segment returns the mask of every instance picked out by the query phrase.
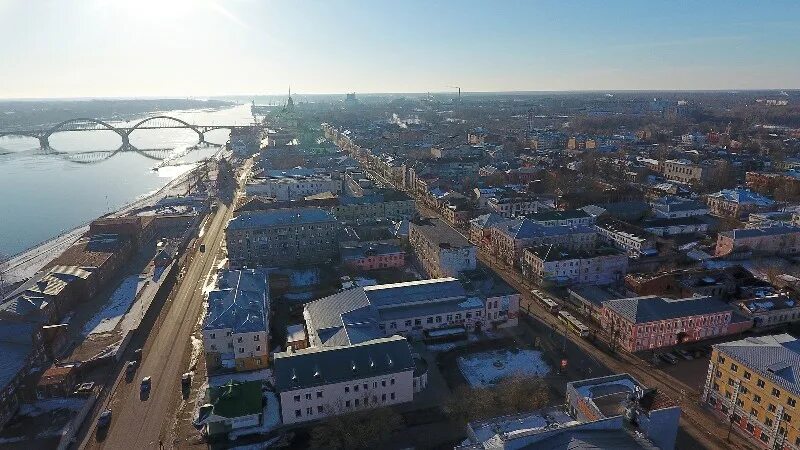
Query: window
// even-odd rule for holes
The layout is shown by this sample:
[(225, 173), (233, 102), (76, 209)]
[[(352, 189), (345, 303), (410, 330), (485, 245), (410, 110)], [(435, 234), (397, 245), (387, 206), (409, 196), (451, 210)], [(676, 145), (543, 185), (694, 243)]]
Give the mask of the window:
[(348, 399), (345, 403), (345, 404), (347, 408), (351, 407), (351, 401), (349, 400)]
[(299, 395), (295, 395), (294, 397), (294, 401), (297, 402), (299, 402), (301, 398), (301, 396)]
[(345, 386), (344, 391), (345, 389), (345, 393), (349, 393), (350, 389), (349, 386)]
[(211, 339), (215, 339), (215, 333), (210, 333), (210, 337)]
[(776, 388), (772, 388), (771, 394), (775, 397), (780, 397), (780, 391)]
[(757, 381), (757, 385), (759, 388), (763, 388), (765, 387), (765, 383), (762, 379), (758, 379)]
[(318, 407), (317, 405), (317, 413), (322, 413), (323, 411), (323, 406), (319, 405)]
[(312, 415), (313, 413), (313, 408), (311, 407), (307, 407), (306, 410), (306, 414), (308, 415)]
[(359, 385), (355, 385), (354, 387), (354, 391), (357, 392), (359, 391)]
[(743, 375), (745, 379), (749, 380), (751, 377), (751, 373), (747, 371), (744, 371)]
[(256, 351), (261, 351), (261, 346), (259, 345), (257, 346), (256, 347)]
[(382, 387), (386, 387), (386, 380), (383, 380), (381, 381)]
[(764, 421), (764, 423), (767, 427), (771, 427), (773, 424), (773, 420), (771, 418), (767, 417), (766, 417)]
[(421, 319), (415, 319), (414, 321), (414, 325), (417, 326), (421, 325)]
[(311, 400), (312, 396), (311, 393), (306, 393), (305, 396), (306, 400)]
[(791, 407), (795, 407), (796, 405), (796, 401), (794, 398), (790, 397), (788, 397), (787, 400), (787, 405)]
[(257, 334), (253, 336), (254, 340), (253, 338), (254, 341), (258, 341), (260, 340), (260, 336)]
[(754, 394), (753, 399), (755, 403), (759, 403), (761, 402), (761, 398), (760, 395), (756, 394)]
[(381, 399), (382, 402), (385, 402), (386, 400), (386, 394), (382, 394)]
[(738, 365), (734, 363), (731, 363), (731, 369), (733, 372), (737, 372), (738, 370)]
[(302, 414), (300, 409), (296, 409), (298, 410), (295, 410), (295, 417), (301, 417)]
[(390, 380), (390, 384), (393, 385), (395, 384), (395, 379), (393, 378), (391, 379)]
[(792, 420), (792, 418), (790, 414), (784, 413), (783, 416), (783, 420), (787, 422), (791, 422)]
[(776, 410), (776, 406), (770, 403), (768, 406), (768, 411), (771, 412), (775, 412)]
[(433, 317), (429, 317), (426, 319), (426, 323), (431, 324), (429, 323), (433, 323), (434, 320)]
[(321, 391), (317, 391), (316, 396), (318, 398), (322, 398), (323, 396), (323, 392)]
[(237, 343), (241, 343), (243, 340), (243, 339), (240, 335), (237, 339)]
[(365, 383), (363, 385), (364, 390), (367, 390), (368, 389), (368, 385), (369, 384)]
[(242, 354), (240, 353), (244, 353), (244, 348), (242, 347), (239, 348), (239, 353)]
[(412, 324), (412, 320), (407, 320), (406, 319), (405, 324), (406, 327), (410, 327)]
[(395, 400), (395, 393), (393, 392), (391, 393), (390, 394), (390, 398), (391, 400)]
[(354, 402), (355, 406), (358, 407), (359, 405), (359, 399), (355, 399)]

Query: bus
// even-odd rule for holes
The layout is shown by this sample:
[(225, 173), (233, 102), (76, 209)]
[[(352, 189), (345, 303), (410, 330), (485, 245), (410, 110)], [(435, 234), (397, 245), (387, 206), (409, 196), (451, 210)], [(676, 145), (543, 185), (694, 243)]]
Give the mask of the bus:
[(559, 304), (539, 291), (534, 289), (531, 292), (534, 298), (546, 309), (552, 314), (557, 315), (560, 309)]
[(566, 311), (560, 311), (558, 314), (560, 321), (565, 324), (566, 327), (579, 336), (583, 338), (589, 337), (590, 333), (590, 329), (568, 312)]

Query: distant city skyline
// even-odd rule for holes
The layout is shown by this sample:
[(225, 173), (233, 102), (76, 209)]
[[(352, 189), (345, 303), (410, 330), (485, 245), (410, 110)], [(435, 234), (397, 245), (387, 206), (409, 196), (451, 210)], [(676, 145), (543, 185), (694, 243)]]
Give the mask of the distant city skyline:
[(4, 59), (0, 74), (0, 98), (201, 97), (284, 94), (290, 84), (297, 94), (447, 92), (460, 85), (466, 92), (660, 90), (800, 89), (800, 1), (730, 2), (721, 0), (660, 2), (612, 1), (425, 2), (414, 0), (398, 3), (353, 0), (340, 2), (229, 0), (114, 0), (48, 1), (0, 0), (0, 52)]

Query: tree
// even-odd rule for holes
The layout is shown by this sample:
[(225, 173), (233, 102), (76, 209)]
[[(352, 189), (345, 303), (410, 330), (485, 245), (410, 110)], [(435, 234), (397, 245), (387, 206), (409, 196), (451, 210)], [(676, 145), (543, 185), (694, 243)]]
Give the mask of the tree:
[(377, 409), (364, 410), (346, 414), (333, 416), (327, 419), (312, 429), (310, 447), (320, 449), (357, 449), (380, 448), (382, 443), (387, 442), (391, 436), (403, 426), (403, 418), (391, 408), (379, 408)]
[(519, 413), (538, 409), (547, 405), (549, 398), (549, 391), (542, 378), (526, 376), (511, 376), (500, 381), (496, 386), (488, 388), (471, 388), (467, 386), (462, 386), (456, 389), (448, 400), (446, 405), (450, 415), (454, 420), (465, 424), (472, 421), (481, 420), (499, 416)]

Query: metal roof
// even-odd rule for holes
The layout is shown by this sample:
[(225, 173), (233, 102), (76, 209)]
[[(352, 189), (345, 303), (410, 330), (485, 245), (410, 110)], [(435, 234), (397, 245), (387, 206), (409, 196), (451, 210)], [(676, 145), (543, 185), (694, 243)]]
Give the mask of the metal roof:
[(750, 337), (737, 341), (718, 344), (714, 346), (720, 353), (727, 355), (740, 362), (763, 377), (769, 379), (780, 386), (796, 395), (800, 395), (800, 340), (790, 335), (785, 333), (771, 336)]
[(603, 306), (611, 309), (631, 322), (636, 323), (641, 323), (707, 314), (729, 312), (733, 310), (732, 306), (712, 297), (693, 297), (681, 299), (669, 299), (653, 295), (649, 296), (627, 298), (605, 301)]
[(230, 221), (227, 229), (234, 230), (261, 228), (276, 226), (283, 226), (310, 223), (335, 222), (334, 217), (327, 211), (317, 208), (297, 208), (293, 209), (287, 209), (263, 211), (255, 211), (245, 212), (237, 216)]
[(276, 390), (282, 392), (373, 377), (398, 373), (415, 369), (410, 344), (405, 338), (396, 335), (391, 337), (374, 339), (353, 345), (330, 347), (313, 347), (293, 352), (281, 352), (274, 355), (273, 368)]

